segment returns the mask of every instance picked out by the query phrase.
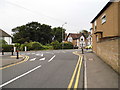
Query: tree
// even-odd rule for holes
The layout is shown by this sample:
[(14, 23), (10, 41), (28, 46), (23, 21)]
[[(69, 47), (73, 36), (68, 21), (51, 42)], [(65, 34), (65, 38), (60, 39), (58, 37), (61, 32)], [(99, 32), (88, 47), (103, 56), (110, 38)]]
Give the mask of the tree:
[(83, 30), (79, 32), (84, 34), (86, 38), (89, 36), (89, 32), (87, 30)]
[(29, 23), (25, 25), (20, 26), (13, 29), (11, 30), (14, 32), (13, 37), (13, 41), (14, 43), (18, 43), (23, 44), (23, 43), (32, 41), (35, 42), (33, 41), (39, 42), (43, 44), (46, 44), (52, 42), (52, 36), (53, 38), (51, 26), (43, 24), (41, 24), (37, 22), (32, 22), (30, 23)]
[(62, 33), (63, 35), (63, 39), (65, 39), (65, 32), (66, 30), (61, 27), (56, 27), (52, 29), (53, 38), (54, 42), (56, 39), (58, 42), (62, 42)]

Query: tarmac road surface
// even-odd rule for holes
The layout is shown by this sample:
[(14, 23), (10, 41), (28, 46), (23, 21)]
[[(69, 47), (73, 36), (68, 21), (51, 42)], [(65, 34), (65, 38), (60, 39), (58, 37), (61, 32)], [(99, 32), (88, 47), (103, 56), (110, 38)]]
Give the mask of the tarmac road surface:
[[(15, 65), (11, 67), (0, 70), (1, 72), (2, 70), (2, 83), (0, 84), (0, 88), (68, 88), (69, 85), (72, 89), (76, 84), (77, 88), (83, 88), (83, 65), (81, 61), (81, 66), (80, 65), (76, 66), (78, 65), (76, 64), (80, 64), (80, 62), (77, 62), (81, 60), (79, 56), (74, 54), (72, 53), (76, 51), (81, 51), (79, 50), (54, 50), (52, 51), (38, 51), (22, 52), (19, 54), (24, 55), (30, 56), (28, 57), (30, 58), (26, 61), (20, 64)], [(75, 73), (75, 69), (76, 67), (76, 71)], [(71, 83), (71, 87), (70, 85)]]

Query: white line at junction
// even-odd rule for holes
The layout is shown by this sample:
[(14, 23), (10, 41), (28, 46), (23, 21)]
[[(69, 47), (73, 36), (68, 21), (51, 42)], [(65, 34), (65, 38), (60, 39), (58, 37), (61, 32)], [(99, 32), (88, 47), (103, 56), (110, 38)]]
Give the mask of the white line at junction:
[(37, 59), (35, 58), (31, 59), (29, 60), (31, 61), (35, 61)]
[(45, 60), (45, 56), (44, 58), (38, 59), (41, 61)]
[(48, 62), (51, 62), (56, 56), (55, 54)]
[(35, 69), (30, 70), (27, 72), (14, 78), (1, 85), (0, 86), (1, 89), (2, 87), (7, 85), (22, 77), (32, 72), (41, 67), (41, 65), (38, 66), (34, 68)]

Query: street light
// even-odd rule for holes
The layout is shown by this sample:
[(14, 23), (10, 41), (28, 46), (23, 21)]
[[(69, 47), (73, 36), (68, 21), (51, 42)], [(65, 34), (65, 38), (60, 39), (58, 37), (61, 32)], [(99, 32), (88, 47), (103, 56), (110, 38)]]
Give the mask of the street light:
[(62, 43), (63, 41), (62, 46), (62, 50), (64, 46), (63, 38), (64, 39), (63, 35), (64, 37), (63, 32), (63, 26), (68, 23), (66, 21), (62, 26)]

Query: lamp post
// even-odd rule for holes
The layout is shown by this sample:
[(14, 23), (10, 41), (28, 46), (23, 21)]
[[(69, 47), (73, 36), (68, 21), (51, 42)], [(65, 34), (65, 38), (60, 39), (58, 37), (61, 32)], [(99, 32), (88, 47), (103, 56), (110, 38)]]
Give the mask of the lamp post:
[(64, 37), (63, 32), (63, 26), (68, 23), (66, 21), (62, 26), (62, 43), (63, 41), (62, 46), (62, 50), (64, 46), (63, 38), (64, 39), (63, 35)]

